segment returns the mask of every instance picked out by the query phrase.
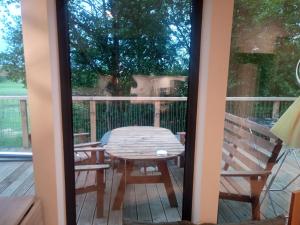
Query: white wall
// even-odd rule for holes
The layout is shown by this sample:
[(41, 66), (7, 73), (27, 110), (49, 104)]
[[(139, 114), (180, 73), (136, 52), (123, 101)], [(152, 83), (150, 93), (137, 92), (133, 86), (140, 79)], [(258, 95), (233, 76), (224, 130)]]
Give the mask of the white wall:
[(213, 223), (217, 222), (219, 187), (220, 166), (221, 158), (221, 149), (223, 141), (223, 136), (225, 109), (225, 101), (226, 95), (231, 33), (233, 9), (233, 0), (204, 0), (201, 43), (199, 91), (198, 96), (198, 108), (195, 155), (194, 172), (193, 202), (192, 207), (192, 221), (195, 223), (209, 222)]
[(36, 195), (42, 200), (44, 217), (46, 225), (61, 225), (65, 224), (65, 210), (63, 156), (61, 120), (60, 97), (57, 38), (55, 0), (22, 0), (22, 13), (23, 33), (26, 76), (28, 86), (29, 114), (31, 123), (32, 145), (35, 182)]

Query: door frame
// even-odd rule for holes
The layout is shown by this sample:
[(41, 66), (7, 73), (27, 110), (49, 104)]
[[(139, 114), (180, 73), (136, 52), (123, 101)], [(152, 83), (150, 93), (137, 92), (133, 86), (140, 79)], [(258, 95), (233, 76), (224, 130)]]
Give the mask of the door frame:
[(61, 105), (62, 117), (62, 126), (64, 161), (65, 187), (66, 222), (69, 225), (76, 224), (76, 195), (75, 191), (74, 168), (74, 159), (73, 136), (72, 95), (70, 60), (69, 35), (68, 16), (67, 4), (68, 0), (56, 0), (57, 33), (58, 37), (59, 64), (60, 76)]
[(193, 194), (194, 172), (195, 141), (196, 137), (196, 126), (198, 103), (198, 94), (199, 78), (201, 37), (203, 2), (203, 0), (192, 0), (191, 27), (192, 25), (191, 38), (190, 63), (188, 85), (188, 89), (186, 127), (185, 161), (189, 163), (185, 163), (184, 170), (183, 196), (182, 215), (182, 220), (191, 220), (192, 208)]
[[(72, 94), (71, 81), (69, 37), (68, 28), (68, 15), (67, 4), (68, 0), (56, 0), (56, 7), (58, 42), (59, 56), (60, 81), (62, 117), (62, 129), (63, 137), (65, 184), (66, 218), (67, 224), (76, 224), (76, 201), (75, 192), (74, 169), (73, 133), (72, 116)], [(183, 195), (182, 218), (184, 220), (191, 220), (193, 192), (194, 162), (195, 149), (196, 127), (199, 79), (200, 57), (201, 34), (202, 22), (203, 0), (191, 0), (192, 4), (191, 25), (192, 23), (190, 61), (187, 108), (186, 127), (185, 163), (184, 172)]]

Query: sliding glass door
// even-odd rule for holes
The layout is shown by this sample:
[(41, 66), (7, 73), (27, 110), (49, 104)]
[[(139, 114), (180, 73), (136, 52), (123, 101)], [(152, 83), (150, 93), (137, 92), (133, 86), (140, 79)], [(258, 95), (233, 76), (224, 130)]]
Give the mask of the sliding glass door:
[[(65, 139), (73, 139), (73, 150), (65, 150), (67, 188), (73, 188), (72, 192), (76, 195), (76, 219), (69, 217), (78, 224), (122, 224), (123, 220), (132, 220), (154, 222), (177, 221), (191, 218), (191, 208), (193, 161), (193, 149), (196, 112), (186, 108), (195, 109), (197, 86), (199, 51), (198, 44), (192, 51), (195, 63), (191, 62), (191, 45), (200, 42), (200, 26), (192, 27), (192, 20), (198, 20), (196, 24), (201, 21), (201, 5), (198, 1), (193, 7), (191, 0), (153, 1), (130, 1), (116, 0), (88, 1), (70, 0), (61, 5), (66, 11), (59, 9), (58, 18), (64, 19), (59, 35), (64, 41), (60, 40), (62, 73), (62, 83), (68, 83), (71, 79), (71, 87), (61, 87), (67, 97), (72, 91), (72, 135), (65, 129)], [(67, 200), (68, 209), (74, 218), (75, 210), (72, 210), (72, 193)], [(65, 113), (65, 128), (69, 127), (67, 116)], [(191, 18), (192, 9), (195, 18)], [(191, 43), (192, 32), (193, 39), (195, 43)], [(193, 83), (189, 87), (189, 81)]]
[(31, 132), (27, 92), (27, 86), (25, 70), (21, 13), (21, 1), (17, 0), (12, 1), (2, 0), (0, 3), (0, 187), (0, 197), (26, 196), (35, 194), (33, 167), (32, 163)]
[[(291, 194), (299, 185), (299, 151), (291, 147), (292, 133), (297, 131), (297, 116), (299, 120), (299, 111), (296, 106), (293, 111), (288, 117), (293, 120), (290, 124), (293, 128), (289, 129), (289, 120), (282, 122), (280, 128), (275, 130), (271, 129), (280, 119), (300, 93), (300, 87), (295, 74), (297, 65), (300, 58), (300, 32), (299, 1), (252, 1), (236, 0), (235, 4), (233, 22), (230, 63), (227, 94), (222, 167), (228, 175), (221, 175), (221, 199), (219, 209), (219, 222), (230, 222), (253, 219), (271, 218), (281, 214), (288, 215)], [(240, 171), (238, 176), (231, 176), (235, 171)], [(270, 176), (261, 173), (271, 171)], [(284, 143), (280, 142), (283, 136), (289, 138), (283, 139)], [(245, 175), (245, 171), (253, 175)]]

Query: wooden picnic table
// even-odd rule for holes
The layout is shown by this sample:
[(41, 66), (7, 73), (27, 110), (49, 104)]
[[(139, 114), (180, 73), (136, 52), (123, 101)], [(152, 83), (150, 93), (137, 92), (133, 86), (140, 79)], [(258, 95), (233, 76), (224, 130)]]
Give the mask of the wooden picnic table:
[[(114, 201), (113, 208), (115, 210), (120, 209), (124, 198), (126, 184), (164, 183), (171, 207), (176, 207), (178, 206), (175, 194), (167, 165), (167, 160), (175, 158), (184, 152), (184, 147), (170, 130), (164, 128), (143, 126), (132, 126), (130, 127), (124, 127), (115, 129), (111, 131), (106, 144), (104, 147), (106, 152), (114, 159), (118, 159), (122, 161), (124, 166), (121, 179), (116, 197)], [(158, 169), (159, 175), (132, 175), (134, 163), (138, 161), (156, 163)]]

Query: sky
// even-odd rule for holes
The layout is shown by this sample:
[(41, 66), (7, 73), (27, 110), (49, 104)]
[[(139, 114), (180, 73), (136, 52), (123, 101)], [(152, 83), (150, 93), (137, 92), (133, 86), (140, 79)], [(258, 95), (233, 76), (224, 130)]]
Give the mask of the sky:
[(4, 26), (2, 22), (2, 19), (5, 18), (13, 22), (13, 20), (11, 16), (19, 16), (21, 15), (21, 11), (20, 4), (16, 4), (16, 3), (14, 4), (10, 4), (8, 7), (9, 13), (5, 12), (5, 10), (3, 6), (0, 6), (0, 39), (0, 51), (1, 51), (5, 50), (6, 46), (6, 43), (4, 39), (3, 38), (3, 32), (1, 30), (2, 30)]

